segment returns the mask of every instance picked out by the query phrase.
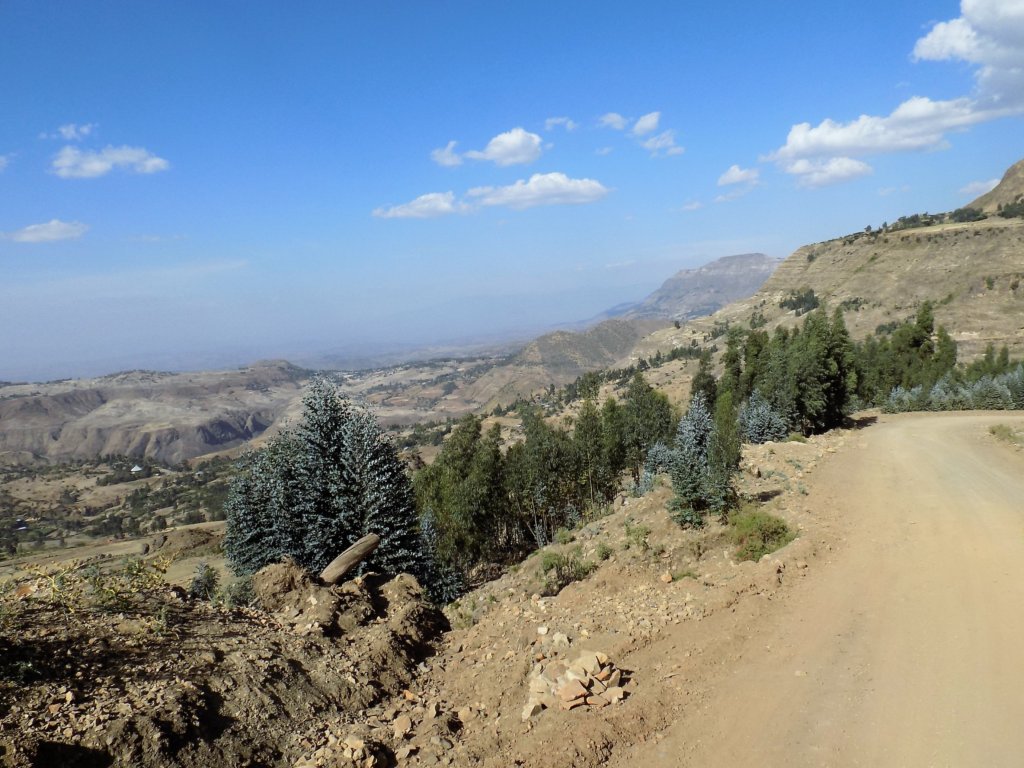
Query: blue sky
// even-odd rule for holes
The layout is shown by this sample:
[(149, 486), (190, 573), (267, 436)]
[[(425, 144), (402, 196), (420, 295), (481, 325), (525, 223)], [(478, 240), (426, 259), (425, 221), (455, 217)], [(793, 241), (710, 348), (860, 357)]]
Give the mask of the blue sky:
[(478, 3), (58, 2), (5, 0), (0, 12), (0, 380), (98, 374), (126, 367), (195, 368), (407, 344), (483, 339), (584, 319), (612, 305), (641, 297), (674, 272), (731, 253), (758, 251), (784, 257), (797, 247), (919, 211), (948, 210), (968, 202), (1024, 154), (1024, 1), (721, 4)]

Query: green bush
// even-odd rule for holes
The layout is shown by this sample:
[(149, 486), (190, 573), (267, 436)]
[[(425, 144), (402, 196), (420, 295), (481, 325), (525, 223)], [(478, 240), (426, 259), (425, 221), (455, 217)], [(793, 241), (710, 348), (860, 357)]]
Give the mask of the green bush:
[(217, 593), (219, 582), (219, 573), (203, 560), (197, 566), (188, 590), (189, 595), (192, 599), (209, 601), (212, 600)]
[(580, 560), (578, 556), (574, 554), (564, 555), (559, 553), (547, 552), (542, 556), (541, 571), (544, 578), (542, 593), (547, 596), (557, 595), (563, 588), (574, 582), (583, 580), (596, 569), (596, 565), (592, 562)]
[(783, 520), (770, 514), (756, 510), (748, 510), (734, 516), (732, 520), (733, 528), (733, 540), (737, 547), (737, 557), (742, 560), (751, 560), (756, 561), (766, 554), (776, 551), (794, 539), (795, 535)]

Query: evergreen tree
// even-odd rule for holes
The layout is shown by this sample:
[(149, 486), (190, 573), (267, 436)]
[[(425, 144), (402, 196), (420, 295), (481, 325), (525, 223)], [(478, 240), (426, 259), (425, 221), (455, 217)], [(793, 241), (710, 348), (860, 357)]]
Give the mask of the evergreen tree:
[(698, 392), (691, 402), (689, 409), (680, 421), (675, 435), (675, 463), (670, 473), (675, 496), (673, 518), (682, 525), (690, 527), (699, 527), (703, 525), (703, 513), (708, 507), (706, 497), (709, 457), (714, 422), (703, 394)]
[(741, 406), (738, 420), (741, 434), (744, 440), (753, 444), (760, 444), (770, 440), (777, 441), (785, 439), (788, 433), (788, 426), (785, 420), (756, 389), (751, 395), (748, 401)]
[(369, 566), (390, 576), (404, 570), (422, 579), (427, 578), (426, 561), (421, 547), (411, 485), (396, 451), (371, 414), (352, 407), (327, 380), (316, 379), (304, 399), (303, 419), (294, 431), (277, 436), (265, 449), (248, 455), (241, 463), (239, 472), (232, 482), (226, 504), (227, 526), (224, 548), (231, 567), (239, 574), (251, 573), (288, 556), (312, 573), (318, 573), (336, 556), (369, 532), (380, 534), (382, 541)]
[(650, 386), (639, 372), (631, 380), (625, 399), (624, 412), (624, 440), (626, 461), (635, 483), (639, 481), (640, 472), (646, 458), (647, 448), (660, 440), (665, 442), (672, 434), (672, 411), (667, 397)]
[(703, 350), (700, 355), (698, 369), (691, 383), (691, 403), (701, 393), (708, 407), (713, 407), (717, 394), (717, 383), (712, 371), (712, 355), (710, 350)]
[(609, 473), (604, 454), (601, 416), (592, 400), (588, 398), (584, 401), (577, 419), (573, 436), (573, 441), (583, 475), (581, 479), (585, 487), (585, 492), (591, 504), (595, 504), (599, 498), (604, 498), (608, 495)]
[(626, 466), (625, 439), (625, 422), (623, 410), (614, 398), (610, 397), (605, 401), (601, 411), (602, 435), (602, 449), (603, 461), (610, 476), (610, 482), (614, 483)]

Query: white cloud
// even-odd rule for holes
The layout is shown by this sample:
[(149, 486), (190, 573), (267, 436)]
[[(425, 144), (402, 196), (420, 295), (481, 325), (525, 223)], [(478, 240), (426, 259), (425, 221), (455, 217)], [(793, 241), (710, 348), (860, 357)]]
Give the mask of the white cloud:
[(565, 130), (570, 132), (575, 130), (578, 128), (578, 124), (568, 117), (562, 116), (558, 117), (546, 118), (544, 127), (547, 132), (558, 126), (563, 126)]
[(718, 178), (717, 186), (725, 186), (737, 184), (757, 184), (759, 180), (759, 169), (754, 168), (748, 169), (742, 169), (738, 165), (734, 164)]
[(49, 133), (41, 133), (39, 139), (62, 139), (66, 141), (81, 141), (90, 135), (99, 125), (95, 123), (78, 124), (70, 123), (58, 127), (56, 131)]
[(456, 202), (454, 193), (450, 191), (442, 193), (438, 192), (421, 195), (408, 203), (387, 207), (381, 207), (374, 210), (371, 215), (380, 218), (432, 218), (460, 212), (464, 212), (468, 209), (464, 204)]
[(703, 208), (704, 204), (699, 201), (691, 201), (686, 203), (682, 206), (682, 210), (689, 212), (698, 210)]
[(539, 158), (542, 152), (540, 136), (518, 127), (500, 134), (491, 139), (484, 150), (466, 152), (465, 156), (474, 159), (491, 161), (500, 166), (529, 163)]
[(46, 223), (30, 225), (10, 233), (3, 234), (2, 237), (16, 242), (29, 243), (39, 243), (73, 239), (77, 239), (86, 233), (88, 226), (80, 222), (64, 222), (57, 219), (53, 219)]
[(1000, 183), (1000, 178), (983, 181), (973, 181), (960, 188), (959, 192), (964, 195), (973, 196), (980, 196), (992, 190)]
[(606, 156), (613, 152), (613, 148), (609, 146), (605, 146), (595, 150), (595, 154), (602, 156)]
[(83, 151), (71, 146), (65, 146), (54, 158), (51, 165), (51, 171), (61, 178), (93, 178), (105, 175), (115, 168), (119, 168), (142, 174), (148, 174), (166, 170), (170, 167), (168, 161), (155, 155), (143, 148), (126, 146), (116, 147), (110, 146), (98, 151)]
[[(990, 110), (979, 110), (976, 102), (966, 97), (943, 101), (934, 101), (926, 97), (913, 97), (899, 105), (890, 115), (882, 117), (865, 115), (846, 123), (840, 123), (827, 118), (814, 128), (808, 123), (801, 123), (791, 128), (785, 145), (768, 158), (785, 161), (803, 158), (834, 156), (860, 156), (941, 147), (947, 132), (963, 129), (997, 116)], [(1000, 116), (1010, 113), (1003, 109), (999, 109)]]
[(797, 184), (802, 187), (814, 188), (847, 181), (871, 174), (873, 170), (870, 165), (862, 161), (847, 157), (834, 157), (826, 159), (817, 160), (799, 159), (785, 166), (786, 172), (798, 176)]
[(599, 118), (599, 122), (602, 127), (607, 127), (616, 130), (624, 130), (628, 123), (627, 118), (615, 112), (609, 112)]
[(675, 132), (672, 130), (667, 130), (641, 142), (641, 146), (651, 152), (652, 156), (656, 157), (663, 153), (670, 156), (684, 153), (684, 148), (680, 147), (675, 144)]
[(58, 132), (63, 139), (70, 141), (79, 141), (90, 135), (96, 126), (94, 123), (81, 124), (81, 125), (71, 123), (58, 127)]
[(657, 130), (660, 119), (660, 112), (656, 111), (644, 115), (637, 119), (631, 131), (634, 136), (643, 136)]
[(524, 209), (541, 205), (572, 204), (582, 204), (594, 202), (604, 197), (610, 191), (595, 179), (573, 179), (560, 172), (544, 174), (533, 174), (528, 181), (520, 179), (511, 185), (499, 187), (480, 187), (469, 190), (468, 195), (484, 206), (505, 206), (515, 209)]
[(808, 160), (824, 168), (825, 161), (836, 161), (835, 168), (844, 165), (851, 171), (850, 158), (886, 153), (938, 149), (947, 145), (947, 134), (968, 129), (975, 124), (1024, 113), (1024, 3), (1019, 0), (962, 0), (959, 18), (934, 24), (928, 33), (916, 42), (913, 51), (914, 61), (962, 61), (974, 66), (976, 86), (972, 94), (944, 100), (934, 100), (926, 96), (915, 96), (901, 103), (888, 115), (862, 115), (848, 122), (825, 119), (816, 126), (806, 122), (792, 126), (784, 146), (764, 158), (780, 162), (784, 167), (800, 160)]
[(934, 61), (955, 60), (965, 61), (978, 67), (975, 73), (980, 98), (994, 102), (1011, 103), (1019, 107), (1024, 99), (1024, 4), (1018, 0), (964, 0), (961, 4), (961, 16), (952, 20), (935, 24), (926, 36), (918, 40), (913, 51), (913, 59)]
[(9, 163), (9, 156), (5, 155), (0, 155), (0, 173), (6, 168)]
[(454, 167), (462, 164), (462, 159), (460, 155), (454, 151), (457, 142), (453, 140), (448, 143), (444, 148), (434, 149), (431, 153), (431, 159), (439, 165), (447, 167)]

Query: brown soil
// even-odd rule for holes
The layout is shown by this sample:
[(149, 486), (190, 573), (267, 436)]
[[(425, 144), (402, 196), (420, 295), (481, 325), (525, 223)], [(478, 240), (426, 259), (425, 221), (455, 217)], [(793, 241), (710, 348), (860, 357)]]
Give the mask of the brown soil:
[(404, 576), (384, 583), (371, 575), (336, 588), (316, 587), (293, 566), (280, 566), (257, 579), (268, 610), (225, 610), (185, 599), (180, 589), (137, 594), (117, 613), (78, 605), (70, 616), (48, 601), (34, 598), (9, 604), (0, 643), (3, 652), (0, 680), (0, 766), (118, 766), (211, 768), (244, 765), (289, 765), (311, 748), (325, 718), (333, 722), (359, 721), (364, 710), (406, 686), (444, 624), (443, 617), (423, 601), (416, 581)]

